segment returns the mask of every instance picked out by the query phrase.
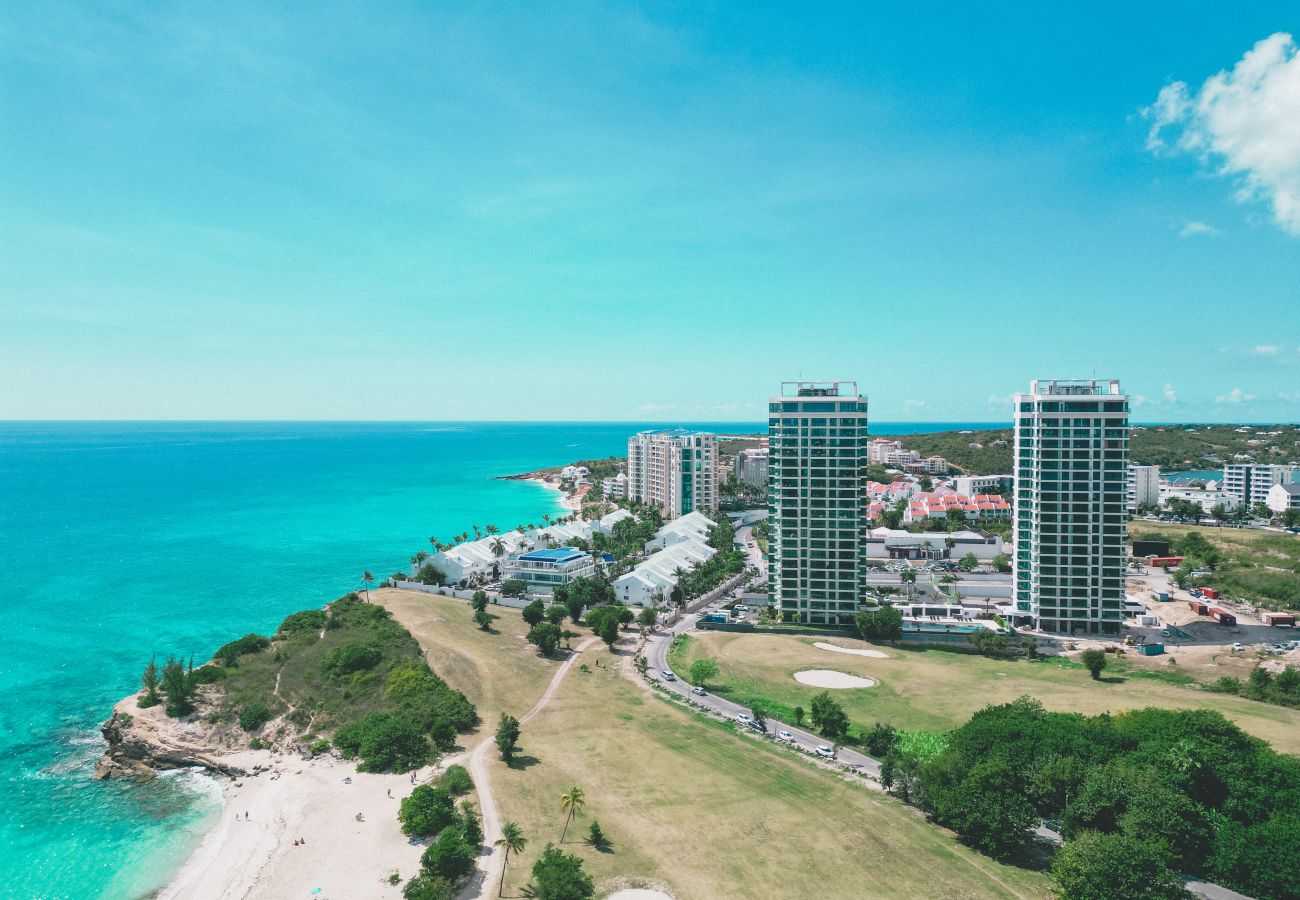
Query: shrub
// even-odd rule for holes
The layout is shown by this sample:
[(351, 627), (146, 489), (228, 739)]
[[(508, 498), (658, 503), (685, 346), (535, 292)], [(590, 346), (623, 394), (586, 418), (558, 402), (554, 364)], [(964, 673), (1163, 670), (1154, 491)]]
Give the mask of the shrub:
[(383, 659), (381, 651), (376, 646), (350, 643), (336, 648), (325, 655), (320, 664), (321, 671), (327, 676), (334, 677), (350, 674), (372, 668)]
[(537, 625), (545, 618), (545, 606), (541, 600), (535, 600), (523, 608), (522, 613), (522, 617), (526, 623), (533, 627)]
[(484, 835), (477, 813), (472, 803), (464, 800), (461, 804), (461, 814), (459, 818), (459, 825), (463, 836), (467, 843), (476, 848), (482, 844)]
[(277, 629), (277, 635), (288, 636), (301, 633), (316, 633), (326, 628), (328, 623), (328, 614), (323, 610), (305, 610), (291, 614), (284, 619)]
[(339, 728), (334, 737), (334, 744), (346, 758), (361, 756), (360, 772), (401, 772), (420, 767), (429, 761), (431, 752), (428, 740), (417, 725), (404, 716), (381, 712), (371, 712), (358, 721)]
[(862, 737), (863, 746), (872, 757), (883, 758), (894, 748), (898, 741), (899, 736), (897, 731), (890, 725), (876, 722), (871, 731), (864, 733)]
[(442, 878), (451, 883), (455, 884), (470, 874), (475, 868), (476, 849), (468, 843), (459, 828), (449, 827), (444, 829), (438, 837), (425, 851), (421, 858), (421, 865), (426, 874)]
[(269, 646), (270, 639), (259, 634), (251, 633), (236, 640), (229, 642), (218, 649), (213, 658), (221, 661), (227, 665), (235, 664), (239, 656), (259, 651)]
[(533, 880), (531, 886), (536, 900), (589, 900), (594, 897), (594, 885), (592, 879), (583, 869), (582, 860), (577, 856), (565, 853), (549, 843), (542, 855), (532, 866)]
[(561, 637), (561, 628), (549, 622), (540, 622), (532, 627), (527, 636), (528, 642), (537, 646), (544, 656), (551, 656), (557, 648)]
[(314, 756), (327, 752), (330, 748), (331, 745), (329, 740), (325, 739), (320, 739), (310, 745), (308, 749), (310, 754)]
[(527, 589), (527, 583), (519, 579), (508, 579), (502, 583), (500, 590), (501, 595), (507, 597), (516, 597), (522, 595)]
[(1097, 649), (1091, 649), (1083, 652), (1081, 656), (1081, 661), (1090, 673), (1091, 677), (1095, 680), (1100, 680), (1100, 675), (1106, 664), (1106, 659), (1104, 651)]
[(452, 765), (440, 776), (438, 784), (452, 796), (456, 797), (464, 795), (474, 790), (474, 783), (466, 768), (460, 765)]
[(406, 797), (401, 800), (398, 816), (404, 834), (420, 837), (439, 833), (457, 820), (451, 793), (442, 788), (425, 785), (419, 785)]
[(227, 678), (229, 673), (223, 667), (211, 665), (205, 665), (191, 671), (187, 676), (189, 681), (193, 685), (212, 684)]
[(426, 874), (420, 874), (410, 880), (403, 888), (403, 900), (454, 900), (456, 893), (453, 885), (443, 878)]
[(273, 718), (273, 711), (261, 701), (255, 700), (244, 705), (239, 714), (239, 725), (245, 732), (255, 732)]
[(308, 728), (312, 723), (312, 713), (307, 707), (297, 707), (289, 712), (285, 717), (286, 721), (300, 730)]

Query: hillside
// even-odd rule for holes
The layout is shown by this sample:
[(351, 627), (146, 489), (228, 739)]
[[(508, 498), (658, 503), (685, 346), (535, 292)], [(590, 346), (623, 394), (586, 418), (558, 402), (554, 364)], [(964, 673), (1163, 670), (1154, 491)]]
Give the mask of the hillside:
[[(1300, 425), (1249, 426), (1187, 425), (1133, 426), (1130, 453), (1132, 462), (1176, 470), (1218, 469), (1241, 453), (1256, 462), (1282, 463), (1300, 461)], [(941, 455), (965, 474), (997, 474), (1011, 472), (1013, 430), (1009, 427), (1004, 429), (891, 436), (923, 455)]]

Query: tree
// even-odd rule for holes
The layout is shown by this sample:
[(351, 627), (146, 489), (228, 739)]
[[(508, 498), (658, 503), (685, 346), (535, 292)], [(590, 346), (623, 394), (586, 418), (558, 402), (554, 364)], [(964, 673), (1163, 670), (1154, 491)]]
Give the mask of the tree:
[(587, 622), (592, 631), (603, 639), (612, 652), (619, 638), (620, 618), (625, 607), (613, 605), (601, 605), (587, 611)]
[(873, 610), (864, 610), (857, 613), (853, 619), (863, 640), (873, 641), (886, 640), (891, 641), (900, 640), (902, 631), (902, 614), (891, 606), (883, 606)]
[(537, 646), (542, 654), (549, 657), (553, 655), (557, 648), (561, 637), (561, 629), (555, 624), (548, 622), (542, 622), (535, 625), (529, 632), (527, 636), (528, 642)]
[(525, 622), (531, 626), (535, 626), (545, 618), (545, 606), (541, 600), (535, 600), (523, 608), (522, 612), (522, 616)]
[(483, 838), (483, 830), (474, 806), (470, 801), (466, 800), (460, 803), (460, 814), (457, 820), (465, 840), (472, 846), (476, 848), (482, 844)]
[(527, 589), (527, 583), (520, 579), (508, 579), (501, 584), (500, 593), (506, 597), (516, 597), (522, 595)]
[(429, 875), (422, 872), (409, 880), (403, 887), (402, 895), (405, 900), (454, 900), (456, 893), (455, 887), (445, 879), (438, 876)]
[(1000, 553), (994, 556), (991, 563), (998, 572), (1006, 572), (1010, 570), (1010, 561), (1006, 554)]
[(1099, 680), (1102, 672), (1106, 665), (1106, 657), (1104, 651), (1097, 649), (1091, 649), (1083, 652), (1081, 656), (1081, 661), (1090, 673), (1091, 677), (1095, 680)]
[(711, 658), (700, 658), (691, 663), (689, 667), (689, 678), (692, 684), (703, 687), (709, 679), (716, 678), (720, 670), (715, 659)]
[(1256, 666), (1251, 672), (1245, 688), (1245, 697), (1256, 700), (1268, 700), (1273, 677), (1271, 671), (1261, 666)]
[(767, 731), (766, 727), (767, 723), (767, 718), (765, 712), (760, 708), (754, 708), (753, 713), (752, 720), (757, 727), (766, 735)]
[(498, 558), (504, 555), (506, 548), (503, 540), (499, 537), (494, 537), (492, 541), (489, 544), (489, 548), (493, 555)]
[(365, 585), (367, 603), (370, 601), (370, 587), (373, 583), (376, 577), (368, 570), (363, 572), (362, 581)]
[(169, 717), (178, 718), (187, 714), (193, 710), (191, 699), (193, 687), (186, 675), (183, 663), (170, 655), (162, 670), (162, 686), (166, 696), (166, 712)]
[(420, 837), (437, 834), (457, 820), (452, 795), (445, 788), (426, 785), (419, 785), (406, 797), (400, 801), (398, 817), (404, 834), (415, 837)]
[(495, 742), (502, 760), (509, 766), (518, 750), (517, 742), (521, 731), (519, 722), (515, 717), (502, 713), (495, 735)]
[(139, 708), (147, 708), (157, 705), (160, 701), (158, 694), (159, 680), (158, 669), (155, 658), (151, 658), (141, 677), (141, 682), (146, 695), (138, 701)]
[(476, 609), (473, 616), (475, 623), (479, 626), (481, 630), (487, 631), (491, 626), (493, 618), (485, 609)]
[(907, 595), (911, 598), (913, 591), (913, 587), (917, 579), (917, 575), (914, 569), (909, 568), (904, 570), (900, 574), (900, 582), (907, 586)]
[(567, 610), (561, 605), (547, 607), (546, 614), (546, 620), (552, 624), (558, 627), (562, 625), (567, 616)]
[(571, 594), (565, 598), (564, 603), (567, 611), (573, 624), (578, 624), (586, 605), (584, 597), (577, 594)]
[(471, 599), (471, 604), (474, 610), (479, 611), (486, 610), (489, 598), (486, 592), (480, 589), (474, 592)]
[(527, 840), (524, 836), (518, 824), (512, 821), (507, 821), (502, 826), (501, 837), (494, 842), (494, 846), (503, 847), (503, 859), (501, 876), (499, 881), (498, 896), (503, 896), (504, 878), (509, 861), (509, 857), (512, 852), (516, 854), (522, 853), (527, 844)]
[(590, 900), (595, 896), (593, 880), (583, 869), (582, 860), (577, 856), (565, 853), (553, 845), (548, 844), (542, 855), (532, 866), (531, 895), (538, 900)]
[(806, 714), (806, 712), (801, 705), (794, 708), (794, 714), (797, 726), (802, 726), (803, 720)]
[(425, 731), (404, 715), (377, 711), (366, 714), (362, 719), (343, 726), (336, 731), (333, 742), (347, 760), (358, 755), (363, 759), (357, 770), (367, 772), (403, 772), (423, 766), (429, 761), (431, 750)]
[(586, 843), (596, 849), (603, 851), (607, 849), (610, 843), (608, 838), (604, 834), (597, 820), (593, 820), (589, 828)]
[(1073, 900), (1128, 900), (1133, 897), (1160, 900), (1190, 897), (1177, 874), (1166, 868), (1158, 848), (1137, 838), (1118, 833), (1108, 834), (1089, 831), (1067, 842), (1057, 854), (1051, 869), (1059, 896)]
[(840, 704), (830, 696), (829, 691), (824, 691), (814, 697), (812, 701), (811, 718), (814, 726), (818, 728), (823, 735), (836, 739), (843, 737), (848, 731), (849, 723), (847, 716)]
[(652, 607), (645, 607), (638, 615), (638, 623), (642, 628), (649, 629), (653, 629), (657, 623), (657, 611)]
[(421, 858), (421, 867), (426, 874), (443, 878), (454, 885), (466, 877), (474, 870), (477, 851), (466, 839), (459, 828), (448, 827), (443, 829), (436, 839), (425, 851)]
[(969, 572), (974, 570), (978, 566), (978, 561), (972, 552), (968, 552), (963, 556), (959, 562), (960, 567)]
[(561, 845), (567, 833), (567, 828), (573, 819), (585, 806), (585, 795), (581, 788), (574, 786), (560, 797), (561, 808), (565, 815), (565, 822), (560, 841)]

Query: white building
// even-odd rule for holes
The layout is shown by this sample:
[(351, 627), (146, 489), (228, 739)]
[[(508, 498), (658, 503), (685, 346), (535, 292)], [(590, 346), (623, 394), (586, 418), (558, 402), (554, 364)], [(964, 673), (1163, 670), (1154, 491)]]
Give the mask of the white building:
[(769, 449), (764, 447), (741, 450), (737, 453), (733, 465), (733, 473), (736, 479), (743, 483), (759, 487), (766, 487), (768, 483), (769, 461)]
[(1222, 490), (1194, 488), (1165, 484), (1160, 484), (1158, 492), (1159, 504), (1163, 505), (1170, 500), (1183, 500), (1198, 503), (1207, 515), (1217, 506), (1223, 506), (1226, 511), (1234, 512), (1240, 505), (1237, 496)]
[(1294, 483), (1275, 484), (1268, 491), (1266, 504), (1271, 511), (1279, 515), (1284, 513), (1288, 510), (1300, 509), (1300, 484)]
[(1129, 464), (1127, 472), (1127, 491), (1126, 498), (1128, 511), (1133, 512), (1141, 507), (1158, 505), (1160, 501), (1160, 466)]
[(1252, 508), (1257, 504), (1267, 504), (1271, 488), (1275, 485), (1293, 483), (1300, 466), (1292, 465), (1250, 464), (1230, 464), (1224, 466), (1222, 489), (1235, 497), (1248, 508)]
[(528, 536), (516, 530), (499, 534), (445, 548), (434, 553), (421, 562), (412, 566), (411, 573), (415, 576), (424, 565), (432, 564), (445, 573), (447, 583), (454, 585), (476, 579), (489, 580), (499, 577), (508, 555), (532, 548), (533, 544)]
[(711, 558), (717, 552), (705, 542), (691, 538), (673, 544), (657, 551), (641, 562), (631, 571), (617, 578), (613, 583), (616, 598), (625, 605), (649, 607), (661, 605), (671, 598), (672, 592), (678, 581), (677, 571), (687, 571)]
[(627, 496), (632, 500), (659, 508), (666, 518), (674, 518), (696, 510), (714, 510), (718, 505), (717, 464), (718, 455), (716, 434), (680, 429), (641, 432), (629, 438), (627, 464)]
[(866, 492), (869, 455), (867, 398), (858, 394), (856, 382), (783, 382), (781, 394), (769, 399), (770, 493), (771, 528), (769, 593), (787, 621), (811, 624), (849, 624), (868, 596), (864, 544), (868, 524)]
[(627, 497), (627, 477), (625, 473), (621, 472), (616, 475), (602, 480), (602, 491), (605, 498), (611, 500), (621, 499)]
[(578, 578), (595, 576), (596, 570), (595, 559), (588, 553), (567, 546), (553, 549), (536, 550), (513, 557), (505, 565), (505, 578), (522, 580), (528, 584), (530, 593), (552, 594), (556, 587), (567, 585)]
[(1013, 522), (1016, 611), (1031, 616), (1042, 630), (1064, 633), (1118, 634), (1123, 620), (1127, 525), (1126, 493), (1129, 429), (1129, 403), (1116, 380), (1033, 380), (1029, 393), (1015, 397), (1015, 445), (1016, 477)]
[(677, 543), (692, 540), (707, 543), (709, 532), (717, 523), (698, 512), (693, 512), (663, 524), (656, 533), (645, 545), (646, 552), (651, 553)]
[[(986, 563), (1005, 551), (1003, 541), (999, 535), (973, 530), (951, 532), (913, 533), (902, 530), (881, 527), (868, 530), (866, 541), (866, 557), (870, 560), (901, 559), (960, 559), (970, 552), (978, 561)], [(950, 540), (953, 547), (947, 546)]]
[(1004, 475), (972, 476), (958, 476), (952, 480), (952, 487), (957, 493), (972, 497), (981, 494), (1002, 494), (1009, 495), (1013, 492), (1014, 480), (1014, 475)]
[(555, 524), (527, 533), (531, 548), (558, 547), (574, 541), (589, 542), (595, 532), (608, 536), (618, 521), (634, 518), (633, 514), (627, 510), (619, 508), (597, 520), (580, 520)]

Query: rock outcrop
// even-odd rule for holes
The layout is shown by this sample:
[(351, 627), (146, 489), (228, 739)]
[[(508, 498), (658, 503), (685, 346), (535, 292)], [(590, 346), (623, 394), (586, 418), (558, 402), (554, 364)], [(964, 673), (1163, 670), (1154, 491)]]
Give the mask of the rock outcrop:
[(217, 731), (197, 720), (167, 718), (161, 705), (140, 710), (135, 696), (118, 702), (110, 718), (100, 727), (109, 747), (96, 765), (96, 777), (147, 780), (168, 769), (201, 767), (212, 773), (235, 777), (246, 775), (246, 771), (223, 760), (215, 754), (224, 743)]

